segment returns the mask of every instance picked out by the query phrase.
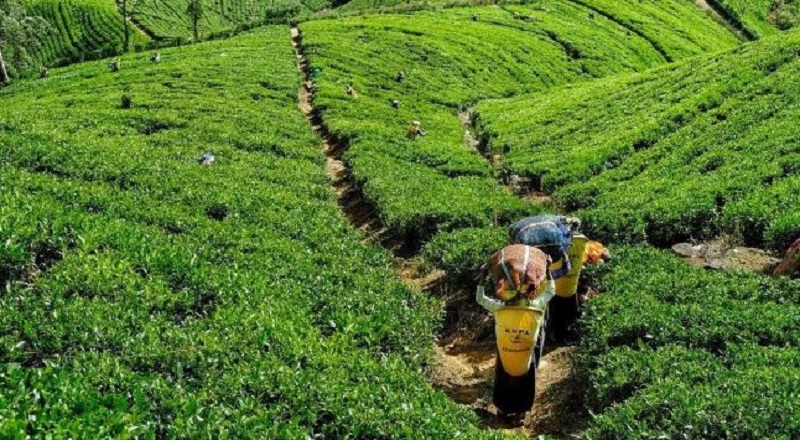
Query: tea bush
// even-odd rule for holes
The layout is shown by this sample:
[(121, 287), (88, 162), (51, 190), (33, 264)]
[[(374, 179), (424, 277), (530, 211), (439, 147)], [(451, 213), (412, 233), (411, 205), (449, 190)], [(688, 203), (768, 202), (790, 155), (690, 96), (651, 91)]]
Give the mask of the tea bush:
[[(546, 89), (552, 86), (622, 73), (640, 71), (665, 62), (663, 52), (674, 58), (735, 46), (738, 42), (734, 36), (688, 2), (640, 3), (627, 9), (610, 2), (603, 3), (610, 18), (581, 5), (547, 0), (533, 4), (466, 8), (306, 22), (301, 25), (305, 52), (313, 67), (321, 70), (316, 80), (316, 103), (334, 137), (350, 146), (344, 157), (367, 198), (376, 205), (384, 222), (398, 233), (425, 236), (462, 227), (488, 226), (539, 210), (526, 206), (498, 186), (491, 166), (463, 143), (463, 129), (456, 116), (458, 110), (478, 100)], [(428, 136), (415, 140), (406, 139), (406, 129), (414, 119), (420, 121)], [(685, 27), (665, 18), (673, 3), (686, 13)], [(354, 99), (344, 91), (352, 84), (359, 96)], [(407, 75), (401, 83), (394, 79), (400, 70)], [(622, 21), (637, 22), (635, 33)], [(399, 110), (389, 105), (393, 99), (400, 101)], [(623, 18), (612, 17), (612, 13), (628, 14)], [(657, 38), (661, 48), (653, 46)]]
[[(45, 80), (19, 81), (0, 92), (0, 323), (0, 438), (75, 438), (500, 438), (475, 427), (473, 415), (430, 387), (425, 379), (440, 305), (429, 296), (411, 291), (393, 278), (389, 257), (382, 249), (361, 244), (362, 237), (343, 219), (326, 177), (319, 142), (297, 108), (296, 95), (300, 82), (285, 26), (247, 34), (225, 41), (165, 50), (160, 64), (150, 63), (148, 53), (124, 56), (120, 72), (110, 73), (104, 60), (53, 70)], [(212, 166), (201, 165), (196, 158), (209, 151), (217, 158)], [(119, 108), (122, 94), (132, 97), (131, 109)]]
[(713, 0), (736, 22), (758, 37), (767, 37), (775, 34), (780, 30), (786, 30), (795, 26), (800, 18), (800, 10), (795, 2), (791, 1), (755, 0)]
[(593, 439), (618, 438), (623, 431), (626, 438), (795, 438), (800, 432), (797, 386), (800, 375), (800, 282), (742, 273), (715, 273), (692, 267), (665, 252), (649, 248), (614, 248), (615, 260), (603, 268), (599, 278), (605, 292), (590, 303), (581, 323), (583, 338), (581, 345), (590, 407), (597, 414), (583, 437)]
[(724, 231), (740, 235), (750, 244), (761, 245), (767, 241), (780, 248), (799, 230), (784, 223), (793, 216), (797, 191), (795, 177), (798, 152), (794, 145), (792, 123), (800, 96), (789, 84), (799, 64), (800, 33), (792, 32), (729, 52), (690, 60), (636, 76), (626, 76), (566, 87), (557, 92), (483, 103), (478, 106), (479, 121), (493, 151), (506, 151), (502, 165), (508, 173), (534, 177), (565, 208), (585, 219), (589, 234), (608, 241), (646, 241), (665, 246), (686, 239), (712, 236)]
[[(124, 30), (122, 17), (117, 11), (114, 2), (109, 0), (70, 0), (66, 1), (44, 0), (27, 0), (24, 4), (31, 14), (43, 17), (50, 24), (50, 32), (41, 37), (42, 49), (33, 54), (39, 64), (47, 66), (57, 66), (87, 60), (99, 59), (119, 53), (124, 47)], [(147, 43), (148, 37), (131, 29), (131, 46)]]

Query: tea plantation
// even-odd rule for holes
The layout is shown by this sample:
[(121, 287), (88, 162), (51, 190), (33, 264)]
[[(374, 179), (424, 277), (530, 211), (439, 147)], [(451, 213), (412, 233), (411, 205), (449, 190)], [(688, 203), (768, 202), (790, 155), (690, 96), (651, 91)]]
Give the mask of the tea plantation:
[(796, 26), (800, 17), (800, 5), (793, 1), (753, 0), (713, 0), (718, 3), (732, 20), (737, 24), (742, 26), (754, 35), (760, 37), (774, 35), (780, 30), (785, 30)]
[[(261, 439), (501, 439), (515, 435), (495, 429), (430, 385), (436, 339), (443, 320), (441, 297), (407, 287), (396, 275), (397, 266), (446, 270), (444, 295), (471, 294), (476, 268), (507, 241), (506, 225), (523, 216), (552, 210), (581, 216), (588, 236), (612, 244), (613, 261), (586, 274), (602, 294), (590, 302), (580, 325), (580, 383), (553, 385), (583, 387), (590, 415), (578, 436), (587, 439), (800, 438), (800, 282), (752, 274), (698, 270), (660, 249), (682, 240), (732, 236), (748, 244), (780, 251), (800, 236), (800, 150), (797, 139), (800, 30), (794, 31), (796, 2), (709, 0), (730, 21), (727, 26), (693, 0), (351, 0), (205, 0), (199, 25), (202, 43), (162, 49), (160, 63), (150, 62), (151, 52), (123, 54), (120, 71), (109, 71), (109, 57), (123, 52), (123, 21), (114, 0), (25, 0), (25, 6), (52, 24), (35, 62), (49, 66), (94, 60), (51, 70), (47, 78), (18, 80), (0, 90), (0, 438)], [(314, 124), (337, 148), (357, 190), (390, 233), (422, 248), (407, 261), (365, 241), (340, 208)], [(134, 48), (188, 44), (193, 37), (185, 0), (129, 0)], [(300, 20), (299, 54), (309, 62), (314, 108), (309, 122), (298, 107), (301, 77), (288, 26), (256, 26)], [(526, 178), (553, 201), (528, 203), (504, 183), (510, 177)], [(426, 135), (411, 139), (407, 129), (418, 120)], [(758, 42), (741, 38), (736, 28), (745, 28)]]
[[(220, 42), (164, 51), (160, 65), (148, 62), (148, 53), (124, 57), (121, 72), (110, 73), (103, 61), (55, 70), (47, 80), (21, 81), (0, 92), (0, 346), (0, 438), (51, 435), (58, 438), (444, 438), (493, 438), (473, 427), (471, 415), (431, 388), (421, 372), (428, 360), (438, 308), (428, 295), (413, 292), (394, 279), (385, 252), (364, 245), (340, 214), (326, 179), (318, 142), (296, 107), (297, 73), (286, 27), (272, 28)], [(213, 166), (201, 166), (196, 159), (209, 150), (217, 156)]]
[[(315, 101), (334, 137), (348, 148), (344, 158), (367, 197), (378, 209), (385, 224), (401, 234), (428, 237), (437, 231), (469, 226), (483, 226), (535, 211), (505, 191), (496, 182), (493, 170), (484, 158), (464, 144), (462, 127), (456, 115), (458, 110), (478, 100), (540, 90), (556, 85), (651, 68), (671, 59), (737, 46), (736, 36), (687, 2), (642, 2), (641, 10), (620, 8), (607, 1), (608, 13), (600, 13), (579, 4), (547, 0), (528, 6), (461, 8), (404, 15), (367, 16), (302, 23), (304, 51), (313, 68), (319, 69)], [(669, 7), (680, 7), (685, 3), (692, 7), (686, 11), (685, 27), (671, 27), (676, 24), (664, 17)], [(413, 141), (406, 137), (406, 129), (413, 120), (420, 121), (428, 136)], [(635, 28), (620, 23), (629, 19), (638, 23)], [(348, 85), (355, 89), (357, 97), (346, 94)], [(624, 18), (611, 17), (618, 9)], [(399, 109), (389, 105), (394, 100), (399, 101)], [(406, 76), (398, 81), (397, 75), (401, 72)]]
[[(41, 40), (43, 48), (32, 55), (40, 65), (49, 66), (63, 65), (74, 62), (105, 57), (121, 52), (124, 46), (124, 29), (121, 15), (117, 12), (115, 4), (110, 0), (70, 0), (66, 1), (46, 0), (31, 0), (25, 5), (31, 14), (43, 17), (49, 24), (50, 30)], [(147, 37), (133, 29), (131, 33), (131, 47), (144, 44), (148, 41)]]
[(767, 244), (783, 250), (800, 232), (795, 209), (798, 191), (796, 171), (799, 158), (792, 121), (796, 120), (799, 95), (791, 84), (799, 67), (800, 33), (794, 32), (711, 57), (698, 58), (637, 76), (621, 77), (563, 89), (557, 92), (482, 104), (478, 108), (483, 131), (490, 137), (491, 150), (506, 152), (502, 166), (511, 173), (532, 176), (568, 210), (575, 210), (586, 220), (593, 234), (611, 241), (647, 241), (658, 244), (669, 244), (692, 237), (709, 237), (727, 231), (755, 245)]
[(584, 325), (582, 343), (590, 406), (598, 415), (584, 434), (586, 439), (719, 438), (797, 438), (800, 434), (800, 313), (800, 282), (736, 273), (714, 273), (691, 267), (662, 251), (646, 248), (615, 248), (616, 261), (597, 276), (606, 292), (590, 303)]

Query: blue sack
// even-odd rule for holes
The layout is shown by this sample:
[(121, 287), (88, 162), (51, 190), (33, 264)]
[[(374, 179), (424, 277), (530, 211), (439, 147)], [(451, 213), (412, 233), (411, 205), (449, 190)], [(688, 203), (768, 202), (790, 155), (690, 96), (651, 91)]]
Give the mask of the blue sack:
[(561, 270), (552, 275), (558, 279), (570, 270), (569, 259), (566, 255), (571, 243), (572, 232), (564, 217), (552, 215), (539, 215), (523, 219), (511, 226), (509, 231), (511, 244), (522, 244), (538, 248), (550, 256), (553, 262), (564, 260)]

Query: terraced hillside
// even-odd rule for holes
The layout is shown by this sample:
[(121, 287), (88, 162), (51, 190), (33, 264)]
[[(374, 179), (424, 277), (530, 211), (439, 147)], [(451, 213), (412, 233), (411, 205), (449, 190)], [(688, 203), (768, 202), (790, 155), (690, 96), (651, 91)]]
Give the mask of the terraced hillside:
[(671, 244), (690, 237), (706, 237), (729, 231), (752, 244), (769, 244), (780, 250), (800, 234), (800, 223), (796, 209), (798, 189), (797, 168), (800, 157), (792, 121), (797, 117), (798, 95), (792, 86), (799, 65), (800, 33), (792, 32), (726, 53), (661, 68), (641, 75), (616, 78), (568, 87), (547, 94), (483, 103), (478, 107), (483, 132), (490, 138), (491, 150), (504, 153), (502, 167), (510, 173), (532, 177), (541, 189), (553, 193), (562, 206), (586, 219), (594, 234), (612, 241), (647, 241), (658, 244)]
[(800, 20), (800, 4), (792, 0), (714, 0), (734, 21), (740, 24), (756, 36), (765, 37), (774, 35), (780, 30), (785, 30), (796, 26)]
[[(122, 71), (111, 74), (102, 61), (55, 70), (49, 79), (18, 82), (0, 92), (0, 311), (0, 438), (50, 434), (55, 437), (196, 438), (416, 438), (495, 438), (474, 428), (471, 415), (431, 388), (421, 372), (429, 358), (439, 308), (431, 298), (411, 291), (393, 279), (386, 253), (363, 244), (341, 215), (327, 181), (318, 143), (295, 105), (299, 81), (286, 27), (279, 27), (244, 35), (229, 40), (164, 51), (161, 64), (150, 64), (147, 53), (123, 57)], [(196, 158), (210, 150), (217, 158), (212, 166), (201, 165)]]
[[(50, 25), (51, 31), (42, 38), (42, 49), (34, 54), (37, 62), (45, 66), (58, 66), (80, 61), (110, 56), (121, 52), (124, 47), (124, 28), (121, 15), (117, 11), (112, 0), (68, 0), (64, 1), (48, 0), (27, 0), (25, 5), (31, 14), (43, 17)], [(145, 35), (134, 30), (131, 35), (131, 48), (145, 43), (148, 39)]]
[[(315, 102), (333, 136), (346, 151), (344, 159), (368, 199), (376, 206), (384, 223), (397, 233), (425, 238), (437, 231), (467, 226), (483, 226), (537, 210), (525, 205), (497, 184), (492, 167), (463, 141), (463, 128), (455, 114), (477, 100), (545, 89), (556, 85), (646, 69), (688, 55), (729, 48), (739, 44), (735, 36), (694, 6), (686, 11), (686, 27), (672, 28), (672, 22), (658, 22), (656, 18), (628, 26), (623, 19), (573, 3), (549, 0), (526, 6), (462, 8), (402, 15), (370, 16), (302, 23), (304, 53), (317, 70)], [(428, 135), (414, 141), (406, 138), (406, 129), (413, 120), (419, 120)], [(639, 12), (626, 11), (636, 18), (655, 10), (656, 3), (646, 3)], [(682, 0), (661, 7), (680, 7)], [(351, 84), (357, 96), (346, 93)], [(399, 101), (398, 109), (390, 105), (393, 100)]]
[(800, 410), (797, 406), (800, 372), (800, 282), (739, 273), (716, 273), (693, 267), (662, 251), (645, 248), (618, 248), (613, 251), (618, 258), (598, 277), (606, 293), (589, 303), (581, 347), (585, 355), (589, 401), (592, 410), (598, 415), (583, 434), (586, 439), (719, 438), (796, 438), (800, 435)]

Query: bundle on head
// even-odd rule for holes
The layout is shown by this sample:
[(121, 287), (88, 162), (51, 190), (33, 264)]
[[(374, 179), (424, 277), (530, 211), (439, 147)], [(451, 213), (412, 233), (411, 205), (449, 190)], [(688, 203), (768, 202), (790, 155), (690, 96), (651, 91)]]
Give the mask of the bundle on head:
[(533, 246), (543, 251), (555, 261), (560, 260), (569, 247), (571, 242), (571, 231), (569, 226), (565, 217), (550, 215), (538, 215), (521, 220), (513, 225), (509, 231), (510, 239), (512, 243)]
[(539, 288), (546, 280), (550, 257), (540, 250), (530, 246), (516, 244), (508, 246), (495, 254), (489, 259), (488, 268), (494, 282), (496, 298), (506, 301), (517, 299), (533, 299), (538, 294)]

